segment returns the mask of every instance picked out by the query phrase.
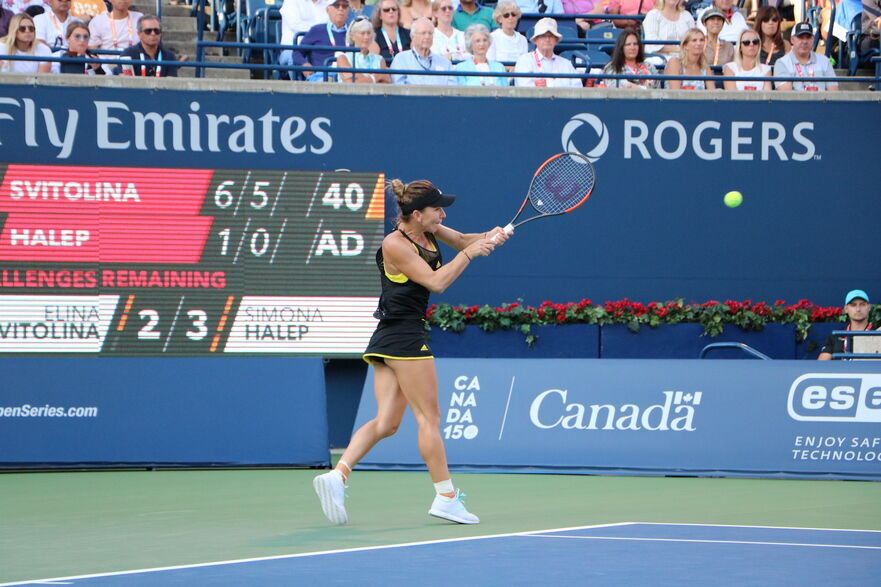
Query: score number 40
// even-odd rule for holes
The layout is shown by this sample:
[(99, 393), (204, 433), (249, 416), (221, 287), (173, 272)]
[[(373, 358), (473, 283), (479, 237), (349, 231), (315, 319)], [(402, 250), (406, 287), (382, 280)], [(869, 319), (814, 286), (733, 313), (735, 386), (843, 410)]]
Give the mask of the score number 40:
[[(347, 185), (343, 191), (342, 182), (333, 182), (328, 187), (323, 196), (321, 201), (323, 205), (329, 206), (337, 210), (344, 206), (354, 212), (361, 210), (364, 204), (365, 194), (361, 184), (354, 182)], [(269, 195), (265, 189), (272, 184), (268, 181), (254, 181), (250, 200), (248, 204), (253, 210), (263, 210), (269, 203)], [(214, 202), (218, 208), (227, 209), (235, 203), (237, 197), (228, 189), (235, 185), (236, 181), (224, 181), (217, 188), (214, 195)]]

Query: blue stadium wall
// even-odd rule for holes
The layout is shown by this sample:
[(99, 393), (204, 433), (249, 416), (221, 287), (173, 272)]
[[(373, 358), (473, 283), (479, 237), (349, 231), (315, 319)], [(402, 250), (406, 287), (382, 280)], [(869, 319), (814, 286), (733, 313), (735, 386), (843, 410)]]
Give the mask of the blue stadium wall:
[[(712, 299), (795, 300), (806, 298), (820, 305), (841, 305), (843, 292), (858, 286), (881, 297), (881, 206), (878, 165), (881, 98), (864, 93), (824, 100), (811, 96), (762, 96), (714, 92), (710, 98), (660, 92), (645, 96), (598, 90), (547, 98), (530, 91), (504, 90), (486, 98), (469, 95), (393, 95), (399, 88), (385, 90), (390, 94), (352, 95), (335, 86), (318, 93), (231, 91), (186, 89), (151, 90), (143, 88), (4, 85), (0, 103), (0, 160), (7, 163), (109, 164), (119, 166), (379, 171), (408, 180), (427, 177), (459, 198), (447, 223), (466, 232), (506, 223), (526, 192), (533, 171), (546, 158), (564, 149), (577, 149), (594, 157), (599, 181), (588, 205), (565, 217), (526, 225), (513, 241), (489, 261), (480, 261), (437, 300), (453, 303), (500, 303), (521, 298), (526, 302), (617, 299), (706, 301)], [(730, 190), (742, 191), (745, 203), (733, 210), (723, 205), (722, 196)]]
[[(460, 198), (449, 212), (448, 224), (466, 232), (506, 223), (524, 195), (536, 166), (558, 151), (576, 149), (594, 158), (599, 180), (588, 205), (565, 217), (529, 224), (490, 259), (479, 261), (436, 301), (468, 304), (554, 301), (631, 299), (644, 302), (677, 298), (699, 302), (712, 299), (795, 300), (806, 298), (820, 305), (841, 305), (843, 292), (858, 286), (881, 298), (878, 167), (881, 97), (870, 94), (827, 96), (663, 93), (562, 91), (554, 95), (511, 88), (480, 95), (475, 91), (392, 88), (356, 89), (173, 80), (156, 90), (137, 80), (69, 80), (9, 75), (0, 80), (0, 163), (153, 167), (365, 171), (408, 180), (426, 177)], [(247, 454), (146, 455), (132, 459), (99, 454), (87, 462), (270, 464), (321, 464), (324, 427), (295, 426), (301, 432), (308, 429), (308, 454), (282, 459), (267, 445)], [(331, 443), (339, 447), (347, 442), (366, 367), (359, 362), (340, 358), (325, 365)], [(166, 359), (133, 359), (135, 373), (173, 365)], [(730, 190), (742, 191), (745, 203), (733, 210), (723, 206), (722, 196)], [(0, 460), (51, 464), (51, 454)], [(271, 433), (283, 435), (294, 423), (284, 419)], [(64, 359), (45, 358), (47, 369), (62, 368)], [(82, 463), (72, 454), (65, 464)]]

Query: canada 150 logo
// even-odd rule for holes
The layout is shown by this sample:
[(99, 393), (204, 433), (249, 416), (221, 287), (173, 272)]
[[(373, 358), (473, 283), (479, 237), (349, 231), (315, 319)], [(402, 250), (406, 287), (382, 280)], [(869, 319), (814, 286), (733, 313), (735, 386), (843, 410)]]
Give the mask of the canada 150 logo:
[(794, 419), (800, 421), (852, 422), (881, 422), (881, 374), (808, 373), (798, 378), (791, 385), (788, 400), (788, 414)]

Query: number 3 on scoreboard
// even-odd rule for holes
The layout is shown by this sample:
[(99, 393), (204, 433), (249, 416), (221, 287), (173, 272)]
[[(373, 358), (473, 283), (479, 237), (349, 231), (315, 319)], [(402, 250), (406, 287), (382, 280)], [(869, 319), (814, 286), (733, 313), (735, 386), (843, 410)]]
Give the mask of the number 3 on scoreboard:
[[(160, 316), (158, 312), (154, 309), (143, 309), (138, 312), (139, 319), (147, 321), (137, 333), (137, 338), (141, 340), (159, 340), (162, 335), (156, 328), (159, 324)], [(207, 322), (208, 316), (204, 310), (197, 309), (187, 310), (187, 316), (190, 320), (190, 328), (185, 333), (186, 337), (190, 340), (196, 341), (203, 340), (208, 334)]]

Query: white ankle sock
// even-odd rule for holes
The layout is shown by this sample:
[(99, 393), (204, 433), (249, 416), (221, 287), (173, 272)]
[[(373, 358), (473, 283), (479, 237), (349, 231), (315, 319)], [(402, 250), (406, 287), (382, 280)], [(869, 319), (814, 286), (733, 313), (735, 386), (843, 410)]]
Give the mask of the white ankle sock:
[(433, 484), (435, 488), (437, 494), (448, 493), (454, 493), (455, 491), (451, 479), (450, 479)]

